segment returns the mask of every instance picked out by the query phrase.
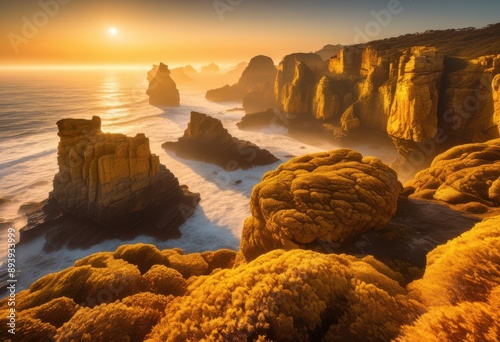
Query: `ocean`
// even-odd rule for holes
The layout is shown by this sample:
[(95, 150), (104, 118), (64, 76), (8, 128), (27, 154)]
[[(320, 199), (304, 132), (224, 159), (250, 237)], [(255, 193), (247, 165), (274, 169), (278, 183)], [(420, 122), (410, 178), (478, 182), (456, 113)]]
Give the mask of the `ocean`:
[[(160, 108), (150, 106), (146, 95), (148, 67), (108, 68), (0, 69), (0, 262), (5, 270), (8, 228), (15, 228), (17, 232), (26, 224), (23, 207), (44, 200), (52, 188), (52, 179), (57, 170), (57, 121), (64, 118), (90, 118), (95, 115), (101, 116), (103, 132), (122, 133), (133, 136), (138, 133), (145, 133), (150, 140), (151, 151), (160, 157), (160, 161), (176, 175), (181, 184), (188, 185), (191, 191), (200, 193), (202, 199), (194, 214), (180, 229), (182, 237), (162, 242), (146, 236), (139, 236), (132, 241), (110, 240), (86, 250), (73, 250), (63, 249), (47, 253), (43, 251), (44, 238), (40, 238), (18, 246), (16, 255), (18, 291), (28, 287), (32, 282), (45, 274), (58, 271), (73, 265), (76, 260), (98, 251), (114, 251), (119, 245), (138, 242), (154, 244), (160, 249), (179, 247), (187, 253), (227, 248), (238, 250), (244, 218), (250, 216), (249, 199), (253, 186), (260, 181), (264, 173), (275, 168), (290, 157), (332, 149), (339, 147), (328, 142), (312, 145), (290, 138), (285, 128), (271, 127), (257, 132), (239, 131), (236, 124), (244, 114), (240, 103), (232, 102), (217, 104), (204, 99), (206, 88), (179, 86), (181, 101), (180, 107)], [(274, 164), (243, 171), (228, 172), (215, 165), (180, 158), (162, 149), (161, 144), (167, 141), (176, 141), (186, 129), (191, 111), (198, 111), (218, 118), (233, 136), (250, 141), (274, 154), (280, 161)], [(390, 164), (396, 157), (396, 152), (368, 141), (362, 141), (354, 147), (365, 155), (375, 155)]]

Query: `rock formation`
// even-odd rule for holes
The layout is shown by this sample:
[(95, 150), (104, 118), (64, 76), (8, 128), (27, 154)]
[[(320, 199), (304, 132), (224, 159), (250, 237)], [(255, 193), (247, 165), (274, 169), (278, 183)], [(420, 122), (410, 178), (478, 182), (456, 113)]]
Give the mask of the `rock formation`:
[(420, 142), (431, 139), (437, 134), (438, 118), (437, 119), (438, 99), (438, 90), (443, 69), (443, 54), (438, 52), (435, 48), (415, 47), (403, 52), (398, 65), (398, 77), (394, 99), (390, 112), (387, 125), (387, 133), (394, 138), (416, 142)]
[[(275, 95), (278, 108), (293, 121), (299, 121), (299, 127), (305, 119), (324, 121), (328, 126), (317, 125), (317, 135), (328, 134), (330, 125), (343, 129), (346, 134), (357, 128), (367, 128), (383, 132), (392, 138), (403, 160), (411, 160), (416, 152), (422, 160), (420, 168), (425, 167), (436, 154), (457, 143), (482, 142), (499, 137), (500, 120), (498, 99), (499, 79), (494, 77), (500, 72), (500, 55), (496, 42), (500, 35), (500, 24), (478, 29), (432, 31), (344, 47), (325, 64), (321, 65), (321, 58), (313, 54), (295, 54), (287, 56), (281, 62), (275, 84)], [(428, 144), (436, 145), (430, 153), (419, 153)]]
[(343, 94), (339, 92), (339, 84), (332, 78), (328, 76), (323, 76), (316, 87), (316, 91), (314, 96), (313, 105), (313, 116), (317, 119), (322, 120), (331, 119), (339, 116), (343, 103)]
[(219, 120), (201, 113), (191, 112), (191, 118), (187, 128), (184, 133), (183, 137), (179, 138), (177, 142), (168, 142), (162, 145), (163, 148), (174, 151), (179, 157), (199, 160), (213, 163), (222, 167), (228, 171), (233, 171), (237, 169), (247, 169), (253, 166), (266, 165), (276, 162), (278, 159), (265, 149), (261, 149), (253, 143), (232, 137)]
[(252, 216), (245, 220), (240, 247), (247, 260), (252, 260), (262, 254), (274, 249), (291, 249), (303, 247), (316, 241), (333, 242), (344, 242), (368, 230), (383, 228), (396, 212), (398, 198), (402, 188), (394, 171), (374, 157), (363, 157), (353, 150), (343, 149), (339, 150), (297, 157), (279, 166), (277, 170), (266, 173), (261, 182), (255, 186), (252, 192), (250, 206)]
[[(107, 227), (116, 233), (122, 230), (124, 235), (140, 222), (154, 226), (158, 232), (175, 229), (189, 217), (199, 200), (199, 195), (190, 193), (185, 186), (180, 186), (177, 179), (159, 160), (158, 156), (150, 153), (149, 140), (142, 134), (138, 134), (134, 137), (128, 137), (122, 134), (101, 133), (101, 119), (95, 115), (91, 120), (77, 119), (64, 119), (57, 122), (60, 139), (58, 150), (58, 159), (59, 171), (54, 178), (52, 191), (49, 196), (50, 208), (54, 208), (54, 204), (62, 211), (62, 215), (81, 219), (86, 222), (92, 222), (105, 232)], [(24, 230), (26, 233), (40, 223), (36, 219), (40, 216), (35, 211)], [(191, 213), (181, 209), (185, 206), (191, 209)], [(134, 231), (137, 235), (144, 231)], [(58, 213), (53, 218), (60, 218)], [(153, 217), (159, 219), (155, 223)]]
[[(220, 88), (207, 91), (206, 98), (210, 101), (216, 102), (233, 101), (242, 101), (246, 97), (244, 108), (249, 111), (253, 111), (266, 110), (274, 105), (274, 101), (272, 98), (272, 92), (271, 85), (276, 76), (276, 68), (272, 59), (266, 56), (256, 56), (251, 59), (248, 65), (243, 72), (238, 82), (232, 86), (226, 85)], [(253, 94), (246, 98), (249, 93)]]
[(450, 70), (446, 75), (445, 80), (446, 90), (442, 96), (445, 110), (441, 114), (441, 126), (449, 136), (465, 142), (482, 142), (499, 137), (498, 126), (499, 121), (495, 119), (495, 99), (496, 95), (495, 76), (500, 73), (500, 55), (489, 55), (467, 60), (455, 58), (448, 58), (445, 64)]
[(439, 200), (450, 204), (461, 205), (464, 209), (472, 211), (487, 211), (489, 207), (500, 207), (500, 138), (483, 143), (468, 144), (457, 146), (436, 157), (429, 168), (418, 173), (414, 179), (404, 185), (411, 194), (409, 197)]
[(149, 104), (156, 106), (178, 106), (180, 103), (180, 99), (179, 92), (175, 83), (170, 76), (170, 71), (167, 66), (161, 62), (155, 73), (155, 66), (148, 74), (149, 85), (146, 93), (149, 97)]
[(253, 90), (249, 92), (244, 96), (242, 101), (242, 105), (246, 113), (254, 113), (267, 110), (275, 107), (274, 90), (273, 82), (265, 82), (253, 88)]
[(492, 86), (494, 103), (494, 125), (498, 127), (498, 134), (500, 137), (500, 75), (496, 75), (493, 80), (492, 82)]
[(312, 99), (316, 83), (319, 79), (326, 69), (326, 63), (322, 60), (320, 56), (312, 53), (296, 53), (284, 57), (279, 66), (274, 89), (275, 98), (278, 108), (289, 114), (305, 115), (310, 114), (312, 107)]

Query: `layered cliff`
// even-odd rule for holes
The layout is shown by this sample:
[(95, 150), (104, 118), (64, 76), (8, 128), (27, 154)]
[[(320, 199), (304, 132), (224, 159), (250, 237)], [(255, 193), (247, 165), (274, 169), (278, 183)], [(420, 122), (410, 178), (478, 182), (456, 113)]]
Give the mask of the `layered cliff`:
[(167, 142), (162, 145), (163, 148), (174, 151), (180, 157), (199, 160), (213, 163), (222, 167), (228, 171), (233, 171), (237, 169), (246, 169), (255, 166), (271, 164), (279, 160), (267, 150), (259, 148), (258, 146), (250, 142), (233, 137), (223, 126), (221, 121), (205, 114), (195, 112), (191, 112), (190, 122), (182, 137), (176, 142)]
[(319, 79), (326, 69), (326, 63), (322, 60), (320, 56), (312, 53), (298, 53), (285, 56), (279, 65), (274, 87), (275, 100), (278, 108), (288, 114), (300, 116), (310, 114), (312, 107), (312, 102), (315, 84)]
[(180, 103), (180, 99), (179, 92), (175, 83), (170, 76), (170, 71), (167, 65), (160, 63), (158, 67), (154, 66), (152, 70), (148, 72), (148, 77), (149, 85), (146, 93), (149, 97), (149, 104), (156, 106), (178, 106)]
[[(385, 133), (392, 138), (401, 155), (408, 160), (414, 158), (427, 159), (437, 152), (457, 143), (472, 142), (481, 142), (499, 137), (499, 83), (500, 51), (496, 43), (500, 37), (500, 23), (481, 29), (470, 28), (461, 30), (432, 31), (345, 47), (323, 64), (318, 54), (296, 54), (285, 56), (280, 64), (275, 84), (276, 106), (292, 119), (311, 119), (341, 127), (345, 133), (360, 127), (377, 130)], [(423, 151), (428, 144), (434, 145), (431, 152)]]
[[(101, 128), (101, 119), (95, 115), (91, 120), (77, 119), (64, 119), (57, 122), (60, 140), (58, 148), (58, 159), (59, 171), (54, 178), (52, 191), (49, 196), (48, 207), (62, 212), (53, 217), (57, 221), (63, 216), (70, 216), (98, 226), (104, 231), (117, 227), (125, 233), (130, 231), (142, 221), (156, 228), (158, 235), (169, 230), (175, 229), (190, 216), (199, 200), (199, 195), (189, 192), (185, 186), (180, 186), (177, 179), (159, 160), (158, 156), (151, 154), (148, 138), (143, 134), (137, 134), (134, 138), (120, 134), (102, 133)], [(29, 215), (29, 221), (25, 231), (35, 229), (38, 224), (48, 224), (48, 222), (39, 222), (41, 215), (34, 212)], [(40, 221), (50, 221), (45, 212), (45, 218)], [(181, 210), (184, 205), (192, 210)]]

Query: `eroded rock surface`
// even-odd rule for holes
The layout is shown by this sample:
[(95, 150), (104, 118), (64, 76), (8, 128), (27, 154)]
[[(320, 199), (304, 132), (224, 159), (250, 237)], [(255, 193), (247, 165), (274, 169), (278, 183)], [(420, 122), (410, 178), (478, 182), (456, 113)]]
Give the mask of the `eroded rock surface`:
[[(54, 178), (52, 191), (47, 202), (28, 213), (28, 225), (21, 231), (29, 235), (29, 230), (36, 230), (37, 226), (58, 225), (58, 221), (72, 220), (83, 221), (76, 226), (91, 226), (87, 233), (91, 235), (96, 230), (106, 235), (107, 226), (119, 238), (122, 230), (124, 237), (132, 233), (139, 234), (148, 231), (153, 234), (150, 228), (155, 227), (159, 236), (170, 230), (174, 230), (191, 215), (199, 200), (199, 194), (190, 193), (185, 186), (180, 186), (178, 180), (164, 165), (160, 164), (159, 157), (151, 153), (148, 138), (143, 134), (137, 134), (134, 138), (120, 134), (102, 133), (101, 128), (101, 119), (95, 115), (91, 120), (77, 119), (65, 119), (58, 121), (59, 134), (58, 159), (59, 171)], [(83, 234), (79, 238), (85, 241), (85, 234), (76, 231), (73, 235)], [(145, 225), (142, 232), (136, 229), (140, 223)], [(60, 238), (65, 235), (60, 232)]]
[(462, 205), (467, 210), (475, 211), (482, 207), (498, 207), (500, 203), (500, 188), (499, 184), (500, 174), (500, 138), (483, 143), (469, 144), (457, 146), (436, 157), (429, 168), (418, 173), (413, 180), (409, 181), (405, 185), (412, 193), (410, 197), (439, 200), (451, 204)]
[(228, 171), (233, 171), (237, 169), (247, 169), (253, 166), (267, 165), (276, 162), (278, 159), (268, 151), (260, 148), (251, 142), (238, 139), (232, 136), (223, 126), (221, 121), (205, 114), (195, 112), (191, 112), (191, 118), (187, 128), (184, 133), (183, 137), (179, 138), (177, 142), (168, 142), (163, 144), (162, 147), (169, 150), (173, 150), (180, 157), (199, 160), (213, 163), (222, 167)]
[(261, 182), (254, 187), (251, 197), (251, 217), (246, 219), (242, 234), (241, 249), (248, 261), (268, 251), (281, 248), (288, 249), (298, 248), (302, 245), (313, 243), (316, 239), (328, 242), (344, 242), (372, 228), (379, 229), (384, 227), (396, 211), (398, 198), (402, 188), (395, 172), (376, 158), (363, 156), (352, 149), (339, 150), (297, 157), (279, 166), (277, 170), (266, 173)]

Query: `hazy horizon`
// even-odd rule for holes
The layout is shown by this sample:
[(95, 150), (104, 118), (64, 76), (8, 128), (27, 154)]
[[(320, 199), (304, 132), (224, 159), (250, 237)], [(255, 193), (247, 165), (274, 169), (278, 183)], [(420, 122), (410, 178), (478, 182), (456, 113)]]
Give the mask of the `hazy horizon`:
[(0, 6), (0, 26), (1, 44), (0, 66), (23, 65), (149, 65), (163, 61), (174, 67), (188, 64), (203, 65), (212, 62), (229, 66), (261, 54), (269, 56), (277, 63), (284, 55), (295, 52), (307, 52), (316, 51), (328, 44), (352, 44), (434, 29), (473, 27), (482, 27), (499, 21), (500, 3), (489, 0), (474, 1), (384, 0), (331, 1), (317, 0), (308, 2), (296, 0), (288, 1), (276, 1), (271, 4), (262, 1), (228, 0), (196, 0), (186, 3), (170, 1), (66, 0), (40, 0), (28, 2), (3, 2)]

